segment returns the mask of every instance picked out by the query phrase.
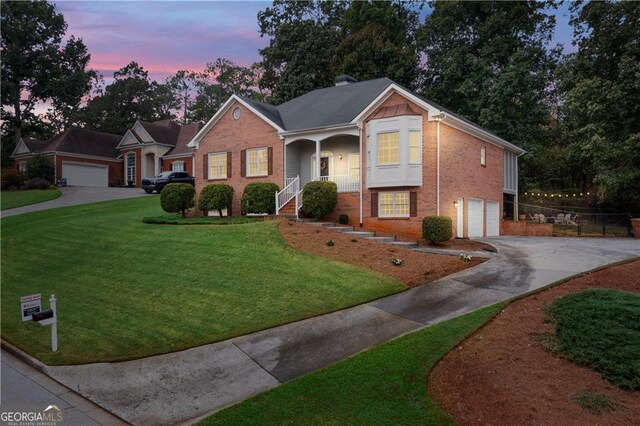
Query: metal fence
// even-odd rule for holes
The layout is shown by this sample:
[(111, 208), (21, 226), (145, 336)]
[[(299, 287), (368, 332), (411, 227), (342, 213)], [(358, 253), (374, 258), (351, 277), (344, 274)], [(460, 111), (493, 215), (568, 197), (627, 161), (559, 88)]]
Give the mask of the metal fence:
[(518, 203), (518, 214), (530, 223), (545, 223), (553, 225), (553, 234), (557, 236), (611, 237), (632, 237), (631, 218), (640, 218), (640, 213), (619, 213), (603, 212), (596, 209), (585, 207), (545, 207), (538, 205)]

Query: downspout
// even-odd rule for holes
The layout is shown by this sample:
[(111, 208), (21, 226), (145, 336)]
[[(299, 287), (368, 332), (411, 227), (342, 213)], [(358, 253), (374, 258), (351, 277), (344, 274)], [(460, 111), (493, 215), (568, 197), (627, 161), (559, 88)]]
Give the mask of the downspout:
[(359, 125), (359, 155), (360, 159), (359, 164), (359, 224), (361, 228), (363, 225), (363, 167), (363, 159), (364, 159), (362, 150), (363, 148), (362, 140), (363, 134), (363, 128)]
[(437, 176), (436, 181), (436, 215), (440, 215), (440, 123), (445, 117), (445, 113), (439, 112), (441, 113), (433, 117), (437, 123), (437, 157), (436, 172)]

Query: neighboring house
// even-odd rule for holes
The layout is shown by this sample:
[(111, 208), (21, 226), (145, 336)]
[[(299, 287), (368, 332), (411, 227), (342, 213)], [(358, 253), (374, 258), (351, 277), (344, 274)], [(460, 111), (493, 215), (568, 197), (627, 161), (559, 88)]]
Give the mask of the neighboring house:
[(328, 180), (337, 183), (339, 200), (334, 216), (347, 213), (350, 223), (373, 229), (420, 236), (422, 217), (437, 214), (451, 216), (455, 236), (467, 237), (499, 235), (503, 217), (517, 217), (517, 158), (525, 151), (494, 134), (385, 78), (359, 82), (345, 75), (338, 77), (335, 87), (315, 90), (278, 106), (272, 105), (233, 95), (188, 144), (196, 150), (195, 161), (196, 191), (211, 183), (229, 183), (235, 190), (232, 212), (240, 212), (240, 201), (245, 184), (256, 181), (275, 182), (282, 190), (277, 197), (277, 212), (295, 213), (299, 191), (311, 180)]
[(126, 133), (118, 145), (124, 162), (123, 180), (130, 186), (140, 186), (142, 178), (156, 175), (163, 171), (185, 171), (193, 175), (194, 165), (194, 159), (193, 148), (186, 146), (202, 127), (202, 123), (193, 123), (182, 126), (170, 120), (164, 120), (153, 122), (137, 121)]
[(12, 154), (18, 170), (25, 171), (27, 162), (30, 158), (39, 153), (47, 155), (53, 162), (55, 166), (55, 181), (66, 178), (68, 185), (105, 187), (110, 186), (117, 186), (122, 184), (122, 160), (118, 159), (119, 153), (116, 148), (122, 136), (105, 133), (91, 131), (79, 128), (71, 128), (45, 142), (27, 138), (20, 138)]

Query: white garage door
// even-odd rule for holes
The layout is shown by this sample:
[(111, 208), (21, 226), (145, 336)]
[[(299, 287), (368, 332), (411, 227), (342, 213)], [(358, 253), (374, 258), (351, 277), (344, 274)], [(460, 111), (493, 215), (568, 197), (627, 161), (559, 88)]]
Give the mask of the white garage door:
[(67, 178), (67, 185), (98, 187), (108, 187), (108, 166), (100, 165), (67, 163), (63, 162), (62, 169), (62, 177)]
[(500, 230), (499, 226), (500, 222), (500, 203), (493, 201), (487, 201), (486, 224), (486, 232), (487, 236), (499, 236), (499, 232)]
[(468, 199), (468, 237), (482, 237), (483, 235), (484, 216), (483, 207), (483, 200), (473, 199)]

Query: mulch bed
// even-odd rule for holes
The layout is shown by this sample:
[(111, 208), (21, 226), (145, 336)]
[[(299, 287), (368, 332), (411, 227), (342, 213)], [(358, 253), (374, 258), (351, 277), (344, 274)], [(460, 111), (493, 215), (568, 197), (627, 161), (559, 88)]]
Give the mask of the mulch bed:
[[(364, 267), (393, 277), (411, 287), (433, 281), (456, 272), (482, 263), (485, 260), (474, 258), (470, 263), (463, 262), (456, 256), (451, 256), (421, 253), (408, 249), (396, 247), (343, 234), (339, 232), (303, 223), (283, 221), (279, 226), (280, 232), (285, 240), (291, 247), (319, 256)], [(402, 265), (398, 266), (391, 265), (390, 260), (393, 256), (402, 260)], [(327, 240), (333, 240), (334, 246), (326, 246)]]
[[(540, 332), (554, 333), (553, 325), (544, 323), (544, 308), (559, 296), (592, 288), (605, 288), (640, 293), (640, 260), (629, 263), (578, 277), (566, 283), (510, 304), (494, 319), (445, 356), (431, 372), (428, 382), (429, 393), (441, 408), (448, 412), (460, 424), (482, 424), (503, 425), (526, 424), (572, 424), (579, 425), (592, 424), (623, 425), (640, 424), (640, 392), (620, 390), (591, 369), (580, 366), (544, 351), (535, 338)], [(584, 391), (606, 395), (616, 406), (615, 410), (597, 415), (579, 406), (574, 399)]]

